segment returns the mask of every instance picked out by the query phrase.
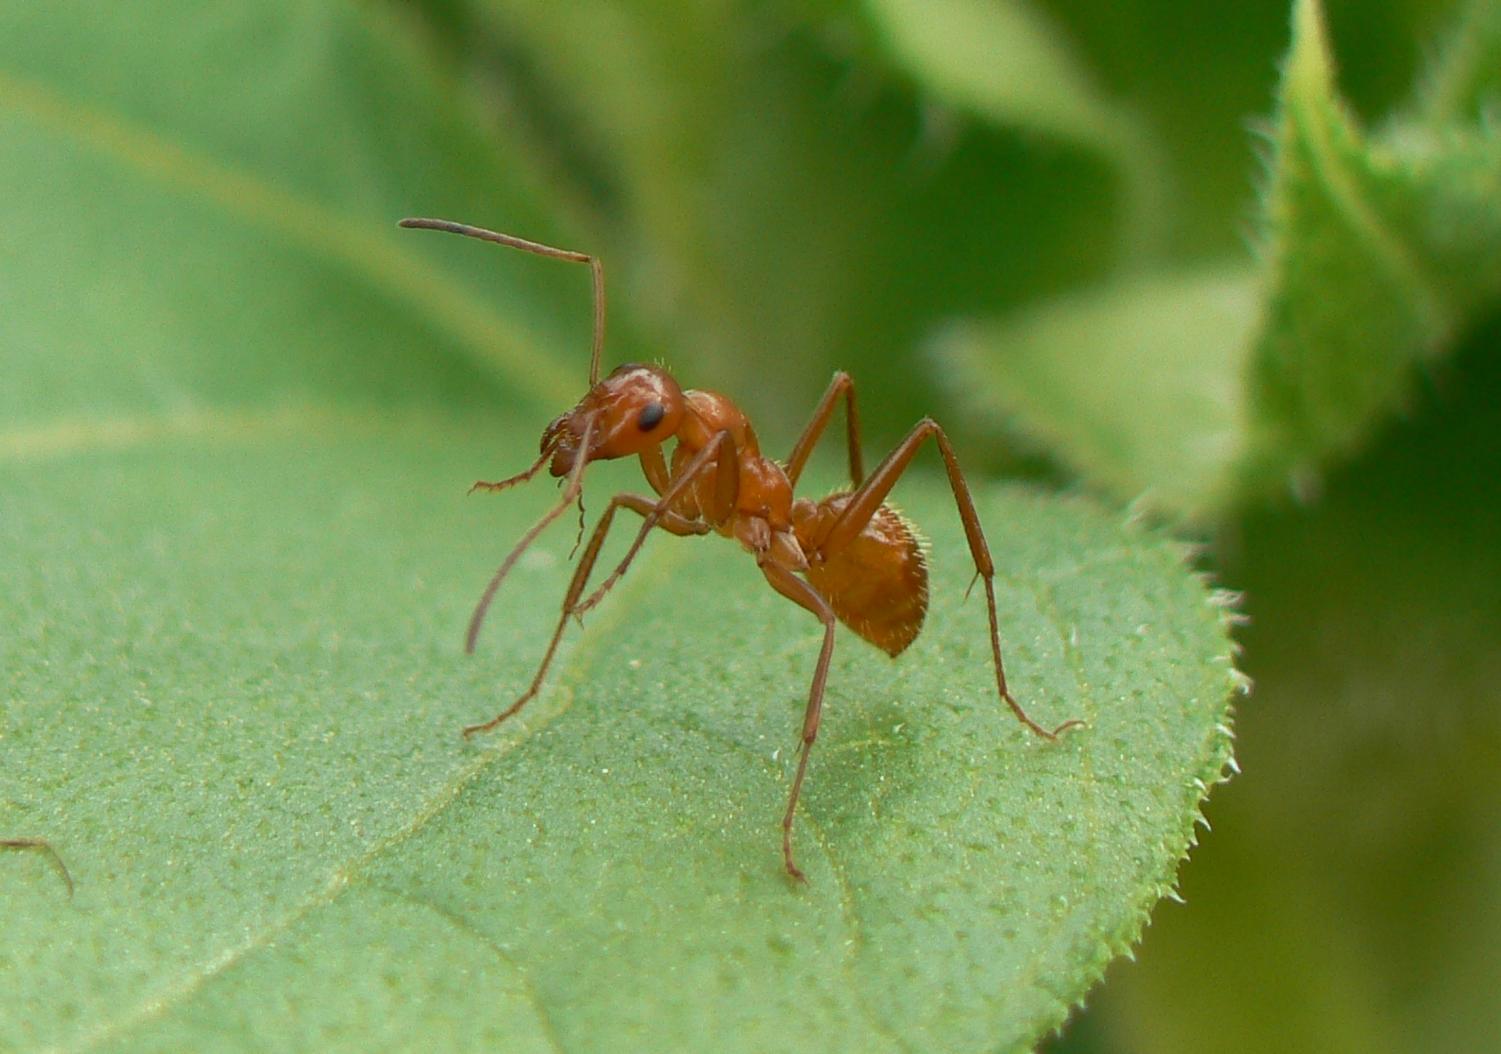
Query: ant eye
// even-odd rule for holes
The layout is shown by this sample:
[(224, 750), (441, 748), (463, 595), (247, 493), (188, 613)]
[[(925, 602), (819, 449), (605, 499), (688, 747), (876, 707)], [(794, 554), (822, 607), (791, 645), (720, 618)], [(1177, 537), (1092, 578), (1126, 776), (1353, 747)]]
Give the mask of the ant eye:
[(653, 402), (643, 409), (638, 418), (638, 428), (644, 432), (654, 429), (661, 421), (665, 415), (665, 407), (660, 403)]

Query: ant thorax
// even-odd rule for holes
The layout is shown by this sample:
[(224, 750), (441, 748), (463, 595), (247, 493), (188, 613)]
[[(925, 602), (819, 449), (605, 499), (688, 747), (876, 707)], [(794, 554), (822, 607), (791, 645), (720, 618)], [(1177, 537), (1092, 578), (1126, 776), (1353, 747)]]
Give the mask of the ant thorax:
[[(781, 465), (761, 455), (755, 432), (741, 410), (729, 398), (714, 392), (690, 390), (683, 393), (687, 409), (677, 435), (679, 443), (672, 456), (672, 475), (679, 475), (691, 459), (715, 441), (716, 437), (728, 436), (734, 453), (733, 462), (722, 461), (695, 480), (679, 509), (689, 515), (704, 515), (708, 510), (719, 508), (723, 514), (710, 520), (749, 518), (763, 521), (771, 534), (790, 531), (793, 488)], [(725, 473), (734, 473), (733, 504), (723, 504), (727, 483), (721, 476)]]
[(678, 433), (679, 441), (696, 452), (704, 448), (721, 432), (727, 432), (738, 453), (760, 457), (759, 444), (754, 430), (745, 415), (728, 397), (715, 392), (689, 389), (683, 393), (688, 411)]

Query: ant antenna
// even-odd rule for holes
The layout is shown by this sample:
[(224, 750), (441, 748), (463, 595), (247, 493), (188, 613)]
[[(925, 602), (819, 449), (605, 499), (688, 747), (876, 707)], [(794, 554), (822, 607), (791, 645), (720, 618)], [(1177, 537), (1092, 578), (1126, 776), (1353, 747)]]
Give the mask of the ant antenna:
[(605, 328), (606, 303), (602, 265), (598, 258), (585, 253), (556, 248), (510, 235), (466, 224), (431, 218), (403, 218), (397, 225), (403, 228), (436, 230), (470, 237), (503, 245), (546, 257), (588, 264), (591, 270), (594, 302), (594, 329), (589, 381), (591, 388), (598, 383)]

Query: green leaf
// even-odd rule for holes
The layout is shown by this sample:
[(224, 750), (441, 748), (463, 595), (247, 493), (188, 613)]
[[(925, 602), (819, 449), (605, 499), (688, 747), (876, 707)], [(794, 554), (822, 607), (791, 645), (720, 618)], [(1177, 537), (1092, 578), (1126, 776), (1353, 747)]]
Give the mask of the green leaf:
[[(425, 71), (390, 21), (368, 12), (355, 19), (343, 6), (184, 14), (180, 4), (159, 0), (126, 10), (0, 6), (0, 136), (6, 145), (0, 299), (10, 383), (0, 387), (0, 415), (17, 421), (61, 411), (82, 418), (152, 406), (187, 412), (199, 397), (236, 402), (267, 393), (293, 400), (339, 384), (352, 396), (386, 400), (402, 394), (460, 401), (489, 386), (479, 374), (499, 375), (514, 402), (558, 401), (572, 396), (588, 345), (588, 275), (565, 268), (509, 268), (504, 286), (459, 269), (459, 256), (394, 229), (395, 219), (423, 207), (467, 217), (500, 211), (541, 239), (557, 227), (538, 207), (534, 181), (514, 157), (479, 138), (460, 94)], [(389, 340), (355, 358), (342, 333), (354, 299)], [(436, 345), (449, 357), (445, 371), (426, 370), (408, 349)], [(564, 333), (579, 365), (565, 370), (535, 352), (564, 344)], [(157, 338), (123, 353), (118, 332), (153, 329)], [(300, 310), (274, 315), (259, 309), (267, 300), (300, 301)], [(179, 23), (172, 33), (143, 33), (141, 25)], [(552, 315), (536, 310), (538, 300), (560, 306)], [(108, 276), (81, 288), (81, 275)], [(327, 352), (309, 360), (309, 343)]]
[[(1052, 746), (1030, 737), (994, 698), (981, 604), (961, 602), (971, 569), (948, 494), (929, 477), (902, 486), (903, 505), (932, 533), (935, 601), (925, 636), (895, 665), (849, 636), (841, 640), (797, 836), (811, 885), (797, 889), (782, 875), (777, 826), (818, 633), (812, 620), (764, 587), (752, 563), (720, 541), (657, 541), (556, 670), (553, 689), (498, 735), (466, 746), (457, 729), (496, 710), (531, 674), (563, 584), (569, 531), (554, 534), (506, 587), (475, 659), (460, 654), (460, 628), (487, 569), (549, 496), (462, 501), (463, 482), (525, 442), (516, 434), (416, 417), (396, 425), (353, 414), (243, 422), (227, 437), (217, 429), (4, 464), (3, 585), (8, 695), (0, 823), (54, 840), (79, 885), (71, 904), (39, 862), (5, 861), (0, 1044), (196, 1048), (226, 1029), (280, 1046), (374, 1018), (391, 1034), (552, 1035), (563, 1049), (616, 1049), (650, 1032), (658, 1049), (688, 1049), (711, 1023), (736, 1023), (721, 1048), (1019, 1048), (1059, 1022), (1111, 958), (1131, 944), (1185, 849), (1198, 802), (1229, 756), (1223, 723), (1230, 677), (1223, 621), (1170, 542), (1085, 506), (1011, 488), (983, 490), (981, 510), (1005, 569), (1003, 632), (1017, 689), (1046, 721), (1082, 715), (1091, 726)], [(672, 985), (641, 984), (646, 963), (671, 964)]]
[(1362, 445), (1377, 425), (1405, 405), (1418, 378), (1469, 327), (1495, 307), (1501, 285), (1501, 138), (1480, 113), (1482, 74), (1497, 65), (1474, 57), (1477, 49), (1501, 62), (1501, 6), (1477, 8), (1433, 80), (1458, 85), (1429, 96), (1466, 100), (1437, 110), (1453, 121), (1396, 124), (1381, 138), (1363, 134), (1337, 98), (1319, 7), (1311, 0), (1296, 6), (1293, 50), (1285, 66), (1259, 266), (1229, 265), (1139, 276), (1004, 320), (958, 327), (938, 345), (955, 381), (992, 420), (1003, 415), (1022, 431), (1046, 437), (1067, 461), (1125, 496), (1146, 492), (1159, 507), (1179, 513), (1210, 516), (1237, 501), (1287, 483), (1300, 486)]
[[(229, 13), (164, 4), (126, 16), (91, 7), (0, 10), (0, 291), (0, 496), (0, 836), (48, 838), (77, 882), (71, 900), (40, 853), (0, 853), (0, 1049), (386, 1048), (413, 1044), (546, 1050), (697, 1049), (711, 1028), (722, 1049), (1024, 1048), (1062, 1020), (1171, 886), (1205, 791), (1229, 762), (1227, 614), (1164, 535), (1087, 503), (975, 481), (1001, 574), (1002, 627), (1013, 685), (1038, 717), (1091, 722), (1055, 745), (1028, 736), (994, 696), (983, 604), (961, 602), (972, 568), (943, 477), (913, 473), (896, 495), (932, 538), (933, 604), (926, 633), (897, 664), (842, 634), (797, 833), (807, 888), (781, 873), (778, 823), (818, 636), (813, 620), (766, 588), (752, 561), (722, 540), (656, 540), (583, 633), (571, 630), (546, 693), (496, 735), (466, 745), (458, 728), (495, 711), (533, 672), (567, 576), (571, 531), (561, 526), (515, 569), (473, 659), (461, 654), (462, 626), (484, 576), (553, 495), (541, 484), (492, 500), (462, 496), (468, 482), (519, 466), (584, 364), (588, 277), (575, 268), (390, 229), (395, 216), (418, 210), (473, 215), (487, 197), (551, 230), (560, 207), (528, 172), (523, 139), (498, 150), (475, 133), (462, 100), (376, 7), (263, 4)], [(633, 480), (629, 465), (591, 469), (590, 507)]]
[[(892, 437), (933, 407), (933, 389), (912, 352), (932, 324), (958, 313), (988, 312), (1106, 273), (1135, 233), (1128, 232), (1118, 135), (1102, 140), (1040, 113), (1023, 126), (959, 108), (920, 86), (874, 41), (865, 11), (848, 1), (815, 6), (747, 3), (476, 0), (448, 5), (462, 13), (439, 30), (465, 74), (499, 82), (504, 90), (483, 95), (500, 125), (535, 127), (569, 203), (582, 201), (581, 213), (600, 213), (598, 247), (615, 263), (617, 299), (631, 303), (679, 365), (718, 389), (748, 393), (756, 419), (791, 430), (801, 424), (803, 404), (757, 397), (773, 364), (780, 384), (797, 391), (819, 388), (833, 369), (859, 366), (865, 404), (890, 408)], [(1009, 61), (1040, 62), (1050, 69), (1067, 63), (1035, 33), (999, 41)], [(1082, 108), (1098, 130), (1107, 108), (1086, 103)]]
[(1105, 99), (1076, 55), (1048, 20), (1031, 4), (961, 0), (865, 0), (865, 10), (894, 59), (944, 102), (997, 124), (1065, 142), (1108, 159), (1123, 184), (1125, 221), (1121, 224), (1126, 259), (1150, 251), (1166, 229), (1165, 171), (1151, 138), (1135, 115)]
[(1251, 623), (1240, 636), (1257, 696), (1237, 722), (1237, 751), (1255, 774), (1209, 805), (1215, 832), (1184, 869), (1182, 890), (1192, 909), (1160, 913), (1139, 965), (1115, 975), (1090, 1009), (1115, 1008), (1109, 1031), (1122, 1045), (1172, 1054), (1193, 1052), (1485, 1050), (1501, 1029), (1493, 981), (1501, 928), (1496, 896), (1501, 850), (1501, 708), (1496, 686), (1501, 677), (1501, 480), (1500, 317), (1467, 338), (1445, 386), (1421, 397), (1416, 415), (1393, 426), (1361, 457), (1333, 472), (1317, 505), (1254, 509), (1237, 522), (1223, 575), (1245, 586)]
[(1401, 119), (1421, 121), (1436, 132), (1464, 123), (1480, 113), (1493, 122), (1495, 108), (1501, 100), (1501, 28), (1501, 17), (1493, 0), (1468, 0), (1462, 17), (1446, 42), (1438, 60), (1433, 63), (1420, 85), (1412, 115)]
[(1233, 267), (1155, 276), (1058, 300), (997, 325), (958, 325), (945, 335), (939, 351), (974, 420), (1011, 419), (1032, 438), (1083, 463), (1092, 478), (1121, 495), (1144, 496), (1153, 507), (1206, 511), (1231, 498), (1224, 470), (1240, 455), (1245, 441), (1245, 394), (1237, 379), (1244, 370), (1257, 310), (1256, 288), (1250, 273)]

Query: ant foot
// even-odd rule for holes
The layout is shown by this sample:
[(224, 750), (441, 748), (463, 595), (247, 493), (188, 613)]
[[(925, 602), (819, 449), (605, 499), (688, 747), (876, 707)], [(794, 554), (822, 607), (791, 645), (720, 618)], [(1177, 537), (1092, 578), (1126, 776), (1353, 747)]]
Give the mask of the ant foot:
[(1062, 733), (1073, 727), (1085, 727), (1086, 723), (1080, 719), (1070, 719), (1049, 730), (1032, 719), (1014, 698), (1008, 692), (1002, 697), (1019, 721), (1032, 732), (1041, 738), (1055, 742)]
[(784, 863), (787, 874), (796, 881), (807, 886), (808, 880), (804, 873), (794, 862), (791, 844), (791, 830), (784, 828), (783, 848), (784, 852)]
[(513, 715), (531, 698), (534, 693), (529, 692), (516, 701), (512, 706), (500, 713), (489, 721), (464, 727), (461, 734), (467, 739), (476, 734), (488, 731), (496, 727)]

